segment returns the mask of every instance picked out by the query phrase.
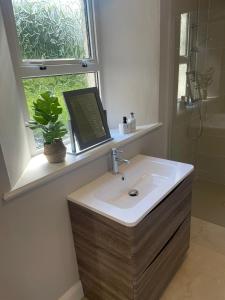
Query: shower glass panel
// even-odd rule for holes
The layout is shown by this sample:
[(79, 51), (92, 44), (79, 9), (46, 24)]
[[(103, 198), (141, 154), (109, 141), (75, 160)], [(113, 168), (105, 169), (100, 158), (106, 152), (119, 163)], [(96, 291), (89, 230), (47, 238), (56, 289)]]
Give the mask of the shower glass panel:
[(175, 70), (176, 87), (174, 90), (174, 102), (173, 129), (171, 143), (171, 158), (183, 162), (195, 164), (195, 177), (193, 201), (193, 215), (220, 225), (225, 226), (225, 1), (219, 0), (195, 0), (191, 1), (187, 0), (178, 1), (174, 0), (175, 20)]

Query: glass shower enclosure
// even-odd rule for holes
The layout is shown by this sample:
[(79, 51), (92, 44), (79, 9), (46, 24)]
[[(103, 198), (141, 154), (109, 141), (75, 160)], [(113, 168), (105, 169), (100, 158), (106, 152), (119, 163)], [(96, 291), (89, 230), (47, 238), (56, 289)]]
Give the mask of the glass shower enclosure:
[(195, 177), (193, 195), (193, 215), (220, 225), (225, 226), (225, 0), (205, 0), (183, 1), (174, 1), (174, 11), (175, 49), (175, 78), (173, 118), (173, 126), (171, 144), (171, 158), (178, 161), (190, 163), (195, 165)]

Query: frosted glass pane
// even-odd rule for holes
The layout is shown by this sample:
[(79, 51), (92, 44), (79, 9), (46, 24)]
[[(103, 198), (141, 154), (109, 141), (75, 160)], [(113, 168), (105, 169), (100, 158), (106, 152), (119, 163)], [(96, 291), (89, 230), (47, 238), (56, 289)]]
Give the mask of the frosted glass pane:
[(188, 33), (188, 13), (183, 13), (185, 14), (181, 14), (180, 34), (180, 56), (185, 56), (187, 55), (187, 51)]
[(182, 96), (186, 96), (186, 92), (187, 78), (186, 71), (187, 73), (187, 64), (180, 64), (179, 67), (179, 72), (178, 89), (178, 99), (181, 99)]
[(62, 59), (66, 58), (71, 59), (84, 59), (90, 57), (87, 22), (86, 23), (85, 4), (84, 0), (13, 0), (13, 4), (17, 31), (18, 37), (23, 59)]

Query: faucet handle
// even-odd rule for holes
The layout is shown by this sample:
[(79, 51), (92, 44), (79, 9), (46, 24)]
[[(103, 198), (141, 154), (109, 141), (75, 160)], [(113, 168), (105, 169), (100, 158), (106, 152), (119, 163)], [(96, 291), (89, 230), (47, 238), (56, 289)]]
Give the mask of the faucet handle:
[(123, 153), (125, 151), (121, 150), (117, 150), (117, 153)]
[(119, 153), (123, 153), (123, 151), (116, 148), (112, 148), (112, 152), (115, 156), (116, 155)]

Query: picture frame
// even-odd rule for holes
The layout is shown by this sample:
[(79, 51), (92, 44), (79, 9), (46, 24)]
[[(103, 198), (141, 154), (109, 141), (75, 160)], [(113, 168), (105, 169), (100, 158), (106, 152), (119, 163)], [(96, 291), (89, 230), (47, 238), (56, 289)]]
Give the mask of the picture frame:
[(71, 131), (73, 138), (75, 135), (76, 145), (76, 153), (81, 153), (108, 141), (112, 140), (107, 121), (106, 112), (103, 108), (99, 93), (98, 88), (87, 88), (83, 89), (64, 92), (63, 93), (64, 98), (67, 106), (71, 121)]

